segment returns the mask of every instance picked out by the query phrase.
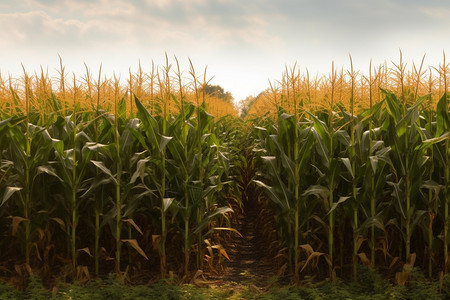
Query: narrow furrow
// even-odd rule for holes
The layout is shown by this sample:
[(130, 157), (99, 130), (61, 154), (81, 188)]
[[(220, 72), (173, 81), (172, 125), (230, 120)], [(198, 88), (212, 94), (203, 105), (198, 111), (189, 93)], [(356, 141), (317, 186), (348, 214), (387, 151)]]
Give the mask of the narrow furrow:
[(268, 280), (276, 274), (273, 264), (273, 260), (269, 256), (267, 252), (267, 246), (262, 236), (261, 232), (257, 227), (256, 219), (258, 216), (258, 212), (250, 206), (242, 213), (238, 215), (236, 223), (232, 226), (241, 233), (242, 237), (237, 236), (231, 241), (224, 245), (230, 260), (224, 261), (224, 269), (218, 274), (213, 274), (207, 278), (221, 281), (225, 283), (246, 284), (252, 284), (259, 287), (263, 287), (268, 285)]

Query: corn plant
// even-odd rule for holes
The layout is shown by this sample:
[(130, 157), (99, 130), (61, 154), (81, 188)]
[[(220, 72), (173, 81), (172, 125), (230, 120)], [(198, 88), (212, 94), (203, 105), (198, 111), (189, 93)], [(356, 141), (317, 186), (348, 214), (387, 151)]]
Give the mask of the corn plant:
[(121, 249), (123, 242), (126, 242), (132, 247), (141, 255), (146, 258), (148, 258), (135, 239), (131, 239), (130, 233), (127, 240), (122, 238), (123, 224), (126, 223), (132, 225), (128, 229), (135, 228), (138, 232), (142, 232), (133, 220), (136, 208), (136, 204), (131, 205), (132, 193), (132, 189), (135, 184), (136, 176), (136, 166), (139, 156), (134, 155), (136, 148), (136, 142), (133, 137), (139, 125), (139, 119), (131, 119), (127, 121), (119, 116), (115, 117), (112, 115), (104, 121), (108, 125), (103, 129), (108, 131), (111, 138), (110, 144), (91, 144), (88, 146), (92, 151), (97, 152), (102, 159), (98, 161), (92, 160), (91, 161), (102, 175), (94, 180), (86, 193), (92, 192), (104, 185), (112, 185), (114, 192), (110, 194), (115, 201), (110, 210), (104, 217), (106, 222), (111, 222), (112, 233), (116, 241), (116, 270), (120, 275), (121, 271)]
[[(423, 187), (429, 190), (428, 201), (431, 209), (439, 204), (435, 202), (437, 196), (441, 195), (440, 205), (444, 207), (443, 216), (443, 221), (444, 225), (443, 232), (444, 259), (445, 263), (444, 268), (444, 273), (448, 272), (448, 245), (449, 241), (448, 232), (448, 206), (450, 202), (449, 195), (449, 160), (450, 156), (449, 143), (450, 138), (449, 134), (450, 130), (449, 103), (450, 102), (448, 93), (445, 93), (438, 102), (436, 112), (436, 124), (434, 129), (432, 126), (421, 130), (421, 134), (423, 142), (419, 148), (422, 150), (428, 148), (432, 149), (432, 162), (430, 175), (433, 178), (425, 181)], [(429, 246), (432, 247), (431, 237), (429, 237)], [(431, 214), (438, 213), (432, 209)], [(432, 235), (431, 227), (428, 235)], [(432, 221), (431, 216), (430, 223)]]
[[(168, 175), (166, 167), (166, 150), (167, 144), (171, 141), (172, 137), (166, 136), (164, 134), (166, 130), (166, 120), (162, 118), (155, 119), (142, 104), (136, 96), (135, 101), (138, 117), (140, 121), (140, 131), (134, 131), (134, 135), (146, 152), (146, 158), (140, 159), (138, 163), (142, 171), (140, 171), (141, 179), (147, 190), (152, 191), (154, 190), (160, 202), (159, 207), (160, 212), (161, 232), (158, 243), (160, 258), (160, 264), (161, 276), (165, 278), (167, 271), (167, 264), (165, 248), (165, 243), (167, 234), (166, 227), (166, 217), (169, 207), (172, 205), (174, 198), (166, 196), (166, 179)], [(144, 178), (144, 172), (151, 175)]]
[[(45, 128), (22, 122), (10, 128), (7, 137), (9, 147), (8, 151), (10, 155), (8, 158), (12, 167), (11, 171), (12, 173), (8, 180), (8, 185), (3, 196), (2, 203), (4, 203), (10, 199), (15, 199), (12, 220), (12, 236), (18, 234), (22, 244), (26, 264), (30, 266), (30, 252), (32, 248), (32, 242), (40, 225), (33, 221), (33, 215), (37, 212), (36, 208), (40, 206), (38, 195), (42, 197), (42, 193), (36, 191), (41, 183), (39, 179), (44, 176), (58, 177), (54, 169), (49, 163), (49, 156), (52, 150), (57, 149), (61, 150), (63, 146), (61, 142), (53, 140)], [(26, 130), (22, 129), (26, 126)]]
[(335, 202), (335, 195), (337, 186), (339, 182), (339, 175), (340, 161), (337, 155), (340, 144), (345, 147), (348, 147), (350, 143), (350, 138), (347, 132), (341, 129), (337, 130), (334, 126), (332, 119), (332, 115), (327, 116), (330, 118), (329, 123), (332, 127), (327, 126), (324, 121), (320, 120), (317, 116), (309, 113), (313, 120), (314, 124), (313, 132), (316, 142), (316, 150), (320, 160), (319, 165), (316, 169), (321, 170), (322, 175), (320, 181), (322, 183), (309, 190), (308, 193), (312, 193), (324, 199), (325, 208), (327, 212), (328, 220), (328, 255), (329, 273), (330, 277), (334, 278), (333, 256), (334, 250), (334, 211), (339, 205), (349, 198), (341, 197)]
[(168, 162), (166, 166), (170, 175), (167, 179), (171, 194), (175, 200), (172, 204), (173, 211), (180, 214), (181, 220), (174, 223), (183, 233), (184, 270), (185, 276), (188, 272), (191, 249), (193, 245), (197, 250), (197, 268), (202, 260), (202, 248), (203, 242), (213, 231), (222, 230), (232, 230), (229, 226), (219, 227), (214, 224), (218, 218), (223, 217), (232, 212), (231, 208), (223, 206), (218, 201), (218, 195), (231, 182), (227, 181), (229, 174), (229, 160), (226, 155), (223, 143), (224, 139), (218, 136), (225, 135), (230, 129), (223, 126), (220, 131), (214, 124), (214, 118), (205, 111), (203, 107), (199, 108), (192, 104), (180, 102), (184, 109), (180, 109), (181, 113), (168, 124), (167, 132), (173, 137), (167, 147)]
[(188, 122), (194, 111), (194, 106), (190, 106), (186, 107), (184, 95), (183, 93), (182, 74), (179, 67), (178, 59), (176, 59), (177, 69), (177, 75), (179, 87), (180, 101), (179, 105), (180, 109), (180, 125), (179, 144), (183, 147), (181, 152), (176, 151), (174, 156), (182, 159), (179, 162), (181, 167), (179, 171), (181, 176), (184, 177), (182, 181), (183, 182), (184, 210), (184, 249), (183, 247), (184, 255), (184, 272), (187, 276), (189, 266), (191, 242), (190, 239), (189, 225), (190, 219), (190, 205), (189, 192), (188, 188), (190, 175), (185, 163), (192, 155), (188, 155), (190, 147), (188, 148), (187, 140), (188, 132)]
[(388, 128), (388, 142), (392, 147), (395, 167), (394, 172), (395, 182), (392, 181), (388, 182), (392, 189), (392, 193), (394, 204), (402, 219), (401, 228), (404, 228), (403, 236), (405, 243), (405, 253), (407, 260), (411, 253), (411, 237), (416, 225), (424, 215), (425, 211), (421, 210), (417, 210), (419, 198), (414, 195), (419, 194), (419, 189), (424, 183), (424, 179), (426, 172), (427, 162), (429, 158), (426, 154), (426, 150), (434, 144), (442, 141), (447, 138), (444, 135), (434, 139), (427, 139), (424, 129), (420, 127), (418, 120), (419, 116), (419, 106), (427, 97), (420, 97), (413, 106), (407, 108), (399, 103), (395, 95), (390, 92), (384, 91), (388, 111), (390, 116)]
[[(296, 68), (286, 69), (281, 81), (256, 97), (247, 109), (249, 118), (257, 112), (266, 116), (248, 120), (245, 124), (232, 118), (222, 118), (210, 115), (212, 111), (222, 114), (221, 104), (205, 93), (208, 83), (205, 72), (200, 79), (191, 63), (187, 83), (178, 63), (173, 73), (166, 55), (166, 65), (147, 74), (141, 68), (130, 76), (125, 88), (117, 78), (102, 80), (100, 67), (98, 80), (93, 81), (87, 67), (85, 79), (70, 83), (61, 59), (57, 82), (54, 86), (44, 70), (31, 77), (24, 71), (23, 78), (0, 79), (0, 226), (7, 236), (2, 240), (3, 248), (10, 240), (22, 246), (25, 264), (16, 268), (40, 268), (36, 260), (43, 259), (43, 270), (48, 271), (48, 260), (58, 257), (64, 275), (68, 267), (77, 272), (86, 272), (91, 267), (80, 253), (94, 251), (93, 269), (98, 276), (101, 253), (108, 260), (114, 260), (116, 273), (130, 275), (142, 265), (138, 260), (133, 267), (133, 250), (146, 259), (152, 245), (158, 253), (161, 277), (166, 277), (171, 270), (188, 277), (196, 255), (196, 268), (202, 270), (207, 252), (223, 239), (217, 232), (223, 230), (233, 231), (229, 222), (235, 208), (251, 201), (247, 197), (256, 197), (271, 208), (278, 240), (270, 246), (285, 263), (278, 272), (288, 268), (297, 283), (303, 275), (323, 276), (328, 263), (328, 276), (333, 280), (337, 269), (344, 276), (351, 274), (357, 280), (357, 263), (393, 270), (405, 261), (404, 271), (415, 263), (421, 267), (427, 267), (430, 278), (439, 271), (448, 272), (449, 261), (448, 246), (450, 239), (448, 230), (450, 127), (445, 60), (436, 75), (430, 67), (427, 83), (422, 66), (408, 71), (402, 60), (392, 69), (383, 64), (366, 78), (354, 69), (337, 73), (333, 64), (331, 76), (311, 79), (308, 72), (303, 77)], [(5, 265), (19, 260), (11, 251), (6, 253)], [(51, 231), (59, 224), (65, 234)], [(252, 188), (256, 185), (263, 188), (257, 192)], [(396, 277), (403, 284), (407, 277)], [(126, 252), (129, 266), (124, 268)]]
[(195, 109), (194, 105), (186, 103), (181, 103), (183, 108), (179, 117), (174, 120), (172, 128), (175, 130), (170, 134), (175, 137), (168, 146), (171, 156), (174, 162), (171, 166), (174, 170), (172, 180), (175, 184), (174, 187), (181, 187), (180, 191), (176, 189), (173, 192), (177, 194), (178, 205), (183, 219), (183, 228), (179, 228), (183, 231), (184, 272), (186, 276), (188, 274), (191, 248), (193, 241), (191, 220), (192, 222), (192, 216), (199, 199), (195, 195), (194, 191), (196, 174), (198, 170), (196, 167), (197, 158), (196, 153), (197, 148), (194, 143), (196, 140), (191, 136), (195, 133), (195, 129), (190, 122)]
[(76, 113), (74, 110), (73, 114), (64, 118), (60, 117), (54, 123), (52, 130), (55, 134), (59, 132), (58, 136), (63, 143), (65, 149), (59, 148), (54, 152), (58, 163), (55, 167), (58, 175), (61, 180), (64, 192), (64, 198), (69, 199), (68, 203), (65, 206), (68, 213), (68, 217), (66, 221), (66, 232), (70, 238), (70, 249), (73, 269), (77, 268), (77, 245), (76, 247), (77, 234), (76, 230), (79, 222), (79, 214), (78, 210), (81, 198), (79, 192), (82, 188), (83, 181), (85, 180), (85, 174), (92, 158), (92, 151), (90, 151), (88, 146), (91, 141), (90, 137), (82, 130), (85, 124), (77, 122)]
[[(271, 182), (271, 186), (259, 180), (254, 181), (266, 190), (279, 211), (284, 229), (283, 231), (284, 239), (288, 244), (289, 253), (288, 258), (289, 265), (293, 264), (293, 273), (297, 279), (300, 270), (299, 257), (300, 256), (299, 249), (300, 243), (306, 243), (308, 239), (302, 234), (311, 215), (312, 203), (308, 203), (305, 191), (309, 184), (305, 176), (310, 164), (311, 148), (313, 144), (314, 140), (309, 122), (306, 120), (299, 121), (295, 116), (284, 113), (280, 113), (275, 133), (267, 136), (267, 143), (273, 144), (271, 146), (267, 145), (267, 150), (274, 149), (271, 156), (266, 155), (261, 157), (266, 164), (268, 174), (267, 179)], [(304, 177), (300, 180), (300, 173)]]
[[(392, 165), (389, 155), (391, 148), (384, 146), (384, 142), (378, 138), (382, 132), (380, 127), (375, 128), (367, 123), (372, 121), (367, 116), (375, 113), (381, 109), (381, 102), (370, 110), (358, 116), (351, 138), (350, 146), (347, 151), (348, 157), (340, 157), (347, 174), (343, 176), (346, 182), (351, 182), (352, 184), (347, 186), (348, 190), (344, 197), (348, 197), (346, 203), (350, 204), (352, 212), (353, 246), (353, 277), (357, 278), (357, 265), (358, 257), (365, 263), (369, 261), (364, 253), (358, 252), (369, 228), (371, 229), (369, 244), (371, 251), (371, 257), (370, 262), (374, 267), (375, 247), (375, 232), (374, 228), (377, 227), (384, 231), (384, 227), (382, 217), (382, 208), (378, 208), (377, 203), (384, 188), (388, 167)], [(344, 119), (352, 118), (344, 113)]]
[[(8, 196), (7, 191), (12, 193), (18, 190), (13, 188), (8, 188), (10, 178), (13, 174), (12, 173), (14, 165), (13, 161), (8, 159), (8, 155), (5, 159), (4, 157), (6, 153), (3, 152), (7, 150), (8, 140), (8, 134), (12, 126), (17, 126), (17, 124), (23, 122), (23, 118), (17, 117), (7, 118), (1, 121), (0, 122), (0, 195), (2, 195), (1, 201), (0, 203), (1, 213), (0, 215), (3, 222), (3, 218), (9, 213), (8, 201), (7, 201), (10, 196)], [(6, 225), (2, 222), (2, 226)]]

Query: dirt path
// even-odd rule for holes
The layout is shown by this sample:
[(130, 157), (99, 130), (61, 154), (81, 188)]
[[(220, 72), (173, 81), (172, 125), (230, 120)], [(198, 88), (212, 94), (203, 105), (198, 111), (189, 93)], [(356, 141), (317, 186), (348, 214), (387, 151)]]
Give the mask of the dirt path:
[(224, 246), (231, 261), (225, 260), (224, 265), (224, 270), (217, 274), (209, 274), (208, 279), (213, 280), (227, 284), (240, 284), (253, 285), (257, 287), (267, 287), (274, 278), (276, 271), (273, 265), (273, 258), (269, 257), (267, 251), (267, 246), (265, 241), (257, 227), (257, 223), (258, 211), (249, 204), (245, 209), (244, 213), (238, 214), (236, 224), (232, 224), (233, 228), (237, 229), (242, 235), (242, 237), (237, 236), (231, 241), (227, 242)]

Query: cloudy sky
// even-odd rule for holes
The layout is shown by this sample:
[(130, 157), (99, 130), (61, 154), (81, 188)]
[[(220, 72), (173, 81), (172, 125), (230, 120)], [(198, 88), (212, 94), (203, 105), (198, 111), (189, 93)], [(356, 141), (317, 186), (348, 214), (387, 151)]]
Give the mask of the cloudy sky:
[(277, 0), (91, 0), (0, 0), (0, 69), (2, 76), (20, 74), (21, 62), (30, 73), (47, 66), (50, 74), (55, 74), (58, 66), (58, 53), (62, 58), (67, 70), (82, 76), (85, 62), (94, 74), (101, 63), (107, 75), (121, 74), (125, 81), (129, 67), (135, 71), (140, 60), (145, 72), (150, 70), (152, 60), (158, 65), (163, 64), (165, 52), (171, 57), (177, 56), (184, 70), (188, 71), (188, 57), (200, 72), (208, 65), (208, 76), (213, 77), (212, 83), (220, 85), (232, 93), (236, 100), (257, 94), (268, 86), (268, 80), (275, 80), (280, 78), (285, 65), (292, 66), (296, 61), (302, 69), (308, 68), (310, 73), (328, 73), (333, 59), (337, 66), (348, 66), (348, 53), (352, 55), (355, 66), (366, 73), (371, 57), (375, 63), (398, 61), (399, 48), (403, 50), (405, 60), (419, 62), (426, 52), (426, 64), (437, 65), (442, 59), (442, 51), (450, 52), (450, 1), (444, 0)]

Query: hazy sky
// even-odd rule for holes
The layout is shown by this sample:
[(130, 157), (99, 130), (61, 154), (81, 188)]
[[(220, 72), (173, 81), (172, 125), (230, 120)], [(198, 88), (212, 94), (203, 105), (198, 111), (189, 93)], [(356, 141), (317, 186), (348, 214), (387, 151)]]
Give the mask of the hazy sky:
[(149, 71), (153, 59), (157, 65), (163, 64), (165, 51), (171, 59), (176, 54), (184, 70), (188, 71), (188, 56), (200, 73), (207, 64), (209, 76), (214, 76), (212, 83), (221, 85), (238, 100), (258, 93), (268, 87), (268, 80), (280, 79), (285, 65), (292, 66), (296, 61), (302, 69), (308, 68), (311, 73), (328, 73), (333, 59), (337, 66), (348, 66), (348, 53), (352, 55), (355, 66), (366, 73), (371, 57), (375, 63), (398, 60), (400, 47), (403, 51), (405, 60), (410, 63), (413, 59), (419, 64), (423, 54), (427, 53), (426, 64), (437, 65), (442, 59), (442, 51), (446, 50), (450, 56), (450, 1), (444, 0), (376, 0), (271, 0), (137, 0), (133, 1), (117, 0), (0, 0), (0, 70), (3, 76), (9, 73), (16, 75), (21, 71), (21, 62), (31, 74), (42, 66), (48, 69), (50, 74), (56, 74), (59, 53), (62, 57), (67, 70), (81, 76), (84, 69), (83, 61), (96, 73), (101, 62), (107, 75), (120, 74), (125, 82), (129, 66), (135, 72), (140, 58), (144, 71)]

